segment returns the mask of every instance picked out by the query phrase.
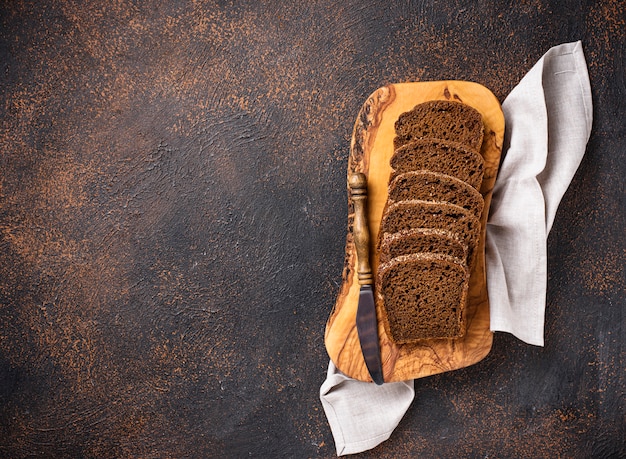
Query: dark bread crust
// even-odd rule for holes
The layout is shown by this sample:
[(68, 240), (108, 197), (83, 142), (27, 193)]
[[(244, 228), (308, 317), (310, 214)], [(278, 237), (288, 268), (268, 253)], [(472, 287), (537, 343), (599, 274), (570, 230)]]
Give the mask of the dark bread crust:
[(388, 188), (388, 199), (393, 202), (413, 199), (443, 201), (460, 206), (470, 211), (480, 218), (485, 201), (480, 193), (466, 182), (445, 174), (423, 170), (420, 171), (411, 171), (398, 175), (390, 184)]
[(437, 253), (454, 257), (466, 261), (468, 248), (455, 234), (449, 231), (440, 229), (418, 228), (394, 233), (385, 233), (382, 239), (380, 252), (379, 263), (382, 265), (394, 258), (413, 253)]
[(478, 190), (481, 185), (483, 176), (484, 158), (478, 153), (457, 142), (429, 138), (414, 141), (401, 147), (396, 150), (390, 160), (392, 171), (390, 180), (403, 173), (420, 170), (427, 170), (452, 176), (468, 183)]
[(395, 128), (397, 136), (394, 140), (394, 150), (417, 139), (430, 138), (436, 138), (444, 140), (452, 140), (463, 144), (476, 151), (480, 151), (484, 133), (484, 127), (481, 114), (474, 108), (460, 102), (441, 100), (435, 100), (419, 104), (411, 110), (400, 115), (395, 124)]
[(443, 229), (458, 235), (468, 248), (468, 265), (472, 267), (481, 229), (480, 219), (467, 210), (456, 205), (443, 202), (436, 202), (416, 200), (408, 200), (388, 204), (381, 220), (380, 233), (383, 238), (385, 233), (395, 233), (416, 228), (434, 228)]

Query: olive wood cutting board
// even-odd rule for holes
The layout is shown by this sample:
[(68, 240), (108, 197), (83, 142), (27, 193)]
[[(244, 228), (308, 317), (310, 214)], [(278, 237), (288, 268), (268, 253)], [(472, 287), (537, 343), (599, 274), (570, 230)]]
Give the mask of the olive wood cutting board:
[[(460, 101), (477, 109), (482, 115), (485, 131), (481, 152), (485, 161), (484, 176), (480, 191), (486, 201), (481, 219), (482, 229), (477, 261), (470, 277), (467, 311), (467, 330), (464, 337), (456, 339), (433, 339), (414, 344), (397, 345), (389, 340), (382, 323), (380, 305), (377, 305), (378, 328), (385, 383), (418, 378), (466, 367), (483, 359), (491, 350), (492, 336), (490, 329), (484, 253), (486, 224), (491, 196), (499, 165), (504, 133), (504, 117), (498, 100), (488, 89), (476, 83), (463, 81), (435, 81), (426, 82), (392, 84), (378, 89), (366, 100), (359, 113), (353, 130), (347, 172), (348, 178), (352, 173), (361, 172), (367, 176), (368, 195), (367, 212), (370, 235), (370, 259), (374, 277), (378, 263), (378, 256), (375, 249), (383, 208), (387, 199), (388, 178), (391, 171), (389, 161), (393, 153), (394, 125), (400, 114), (410, 110), (419, 103), (436, 99)], [(354, 206), (348, 192), (348, 229), (345, 260), (340, 291), (326, 326), (325, 343), (329, 356), (338, 369), (349, 377), (363, 381), (372, 381), (362, 356), (356, 326), (356, 317), (359, 295), (359, 286), (356, 270), (356, 251), (353, 238)]]

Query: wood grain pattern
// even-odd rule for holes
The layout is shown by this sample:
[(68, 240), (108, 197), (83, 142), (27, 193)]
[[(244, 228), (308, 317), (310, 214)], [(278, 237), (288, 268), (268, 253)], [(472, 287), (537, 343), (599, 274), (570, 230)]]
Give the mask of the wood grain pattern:
[[(485, 208), (481, 217), (482, 230), (476, 266), (471, 275), (467, 313), (467, 333), (462, 339), (426, 340), (417, 344), (396, 345), (388, 337), (382, 324), (380, 304), (377, 308), (381, 351), (385, 381), (390, 382), (423, 377), (468, 366), (482, 360), (491, 349), (492, 337), (489, 327), (489, 309), (486, 285), (484, 254), (485, 229), (490, 201), (500, 159), (504, 132), (504, 119), (498, 101), (488, 89), (475, 83), (459, 81), (438, 81), (432, 82), (394, 84), (379, 89), (370, 96), (363, 106), (355, 123), (348, 166), (348, 175), (354, 172), (362, 172), (367, 175), (369, 196), (368, 217), (373, 249), (377, 238), (383, 208), (387, 199), (387, 188), (390, 171), (389, 160), (393, 153), (394, 124), (399, 115), (421, 102), (434, 99), (448, 99), (461, 101), (474, 107), (482, 114), (485, 127), (485, 136), (481, 151), (485, 161), (485, 173), (480, 192), (485, 200)], [(362, 356), (355, 325), (359, 287), (355, 277), (355, 250), (352, 233), (354, 219), (353, 206), (350, 201), (349, 210), (345, 268), (342, 276), (343, 284), (327, 324), (325, 342), (330, 357), (341, 371), (354, 379), (371, 381)], [(379, 255), (371, 249), (374, 277)]]

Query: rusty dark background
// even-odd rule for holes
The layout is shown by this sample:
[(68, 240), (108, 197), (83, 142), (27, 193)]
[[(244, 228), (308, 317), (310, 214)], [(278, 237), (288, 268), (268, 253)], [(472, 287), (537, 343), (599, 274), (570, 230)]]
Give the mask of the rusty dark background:
[(544, 0), (308, 2), (50, 0), (0, 2), (0, 300), (0, 456), (8, 458), (247, 458), (334, 458), (334, 443), (317, 395), (328, 363), (323, 341), (324, 327), (338, 291), (343, 261), (346, 219), (345, 171), (352, 127), (360, 106), (371, 92), (386, 83), (447, 79), (473, 80), (489, 87), (501, 101), (549, 47), (581, 38), (588, 63), (594, 101), (594, 125), (586, 155), (561, 205), (550, 237), (545, 349), (529, 346), (506, 334), (496, 334), (492, 353), (476, 366), (416, 381), (416, 400), (389, 441), (359, 457), (591, 458), (626, 457), (625, 301), (626, 51), (625, 1)]

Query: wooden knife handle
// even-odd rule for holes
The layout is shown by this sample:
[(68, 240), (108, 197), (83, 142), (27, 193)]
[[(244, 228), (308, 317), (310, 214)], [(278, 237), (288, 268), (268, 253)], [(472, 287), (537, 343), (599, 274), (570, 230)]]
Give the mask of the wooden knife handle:
[(357, 268), (358, 280), (360, 285), (370, 285), (373, 283), (372, 272), (369, 261), (370, 237), (366, 212), (367, 192), (367, 177), (362, 173), (352, 173), (348, 180), (355, 211), (355, 215), (353, 231), (357, 254)]

